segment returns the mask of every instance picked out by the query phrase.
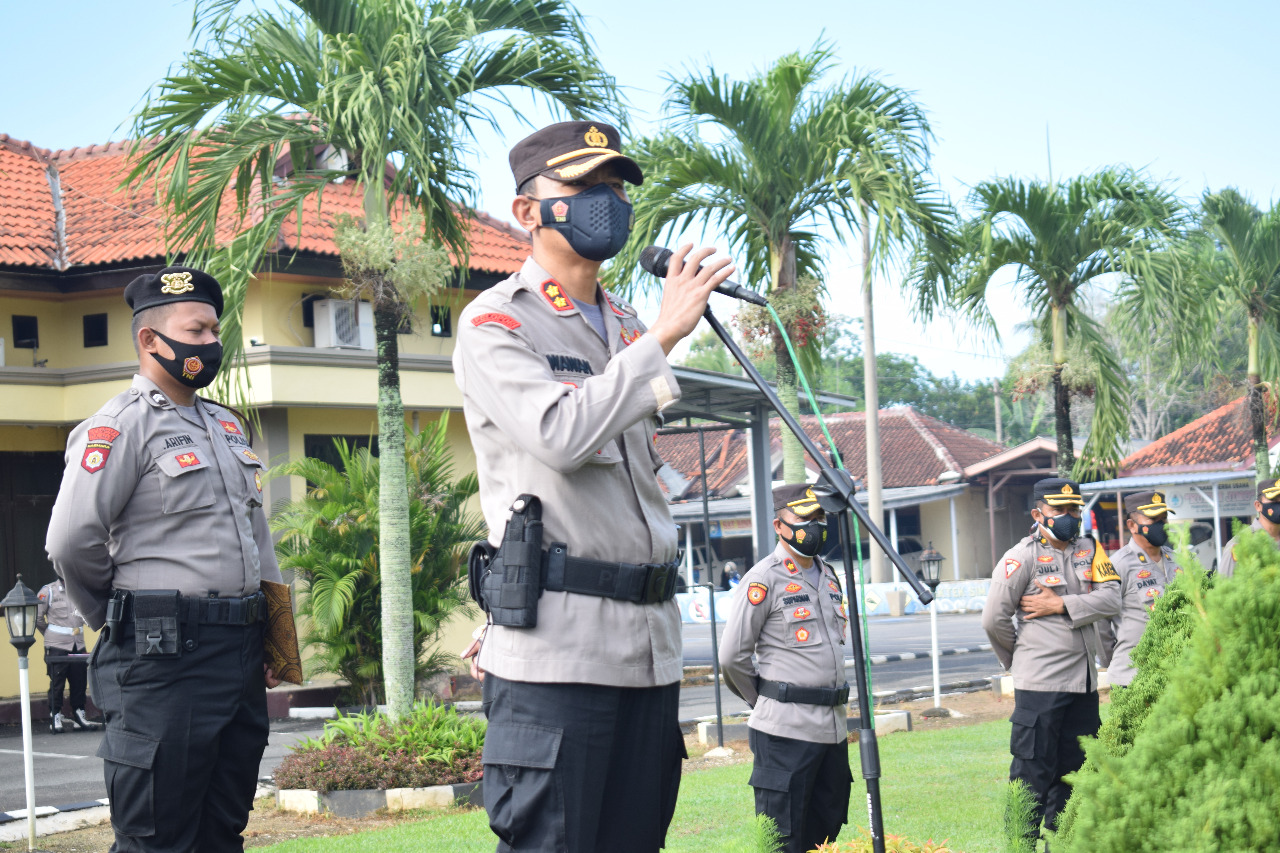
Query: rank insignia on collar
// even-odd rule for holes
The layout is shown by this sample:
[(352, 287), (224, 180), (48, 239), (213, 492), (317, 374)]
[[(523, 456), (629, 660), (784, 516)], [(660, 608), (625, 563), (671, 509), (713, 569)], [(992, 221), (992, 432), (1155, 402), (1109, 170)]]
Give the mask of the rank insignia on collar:
[(165, 406), (170, 403), (160, 390), (151, 390), (148, 395), (153, 402), (161, 406)]
[(810, 610), (804, 607), (797, 607), (792, 615), (794, 619), (800, 620), (807, 619), (812, 615)]
[(789, 574), (793, 575), (799, 572), (794, 561), (790, 559), (784, 560), (784, 565)]
[(754, 582), (749, 585), (747, 592), (747, 596), (749, 601), (753, 606), (758, 605), (765, 600), (767, 593), (767, 588), (763, 583)]
[(1004, 565), (1005, 577), (1008, 578), (1020, 568), (1020, 562), (1011, 558), (1005, 560)]
[(804, 588), (800, 584), (793, 582), (788, 584), (784, 589), (785, 592), (790, 593), (795, 593), (799, 592)]
[(1054, 557), (1051, 555), (1041, 555), (1037, 557), (1037, 561), (1044, 563), (1051, 563), (1054, 561)]
[(177, 455), (175, 459), (181, 468), (186, 468), (201, 464), (195, 453), (189, 452)]
[(803, 643), (808, 641), (811, 635), (809, 630), (805, 628), (798, 628), (795, 632), (795, 637), (797, 641)]
[(549, 279), (542, 284), (541, 290), (544, 296), (552, 307), (557, 311), (568, 311), (573, 309), (573, 305), (569, 298), (565, 296), (560, 286), (553, 279)]
[(236, 435), (242, 435), (243, 433), (238, 424), (233, 421), (218, 420), (226, 433)]

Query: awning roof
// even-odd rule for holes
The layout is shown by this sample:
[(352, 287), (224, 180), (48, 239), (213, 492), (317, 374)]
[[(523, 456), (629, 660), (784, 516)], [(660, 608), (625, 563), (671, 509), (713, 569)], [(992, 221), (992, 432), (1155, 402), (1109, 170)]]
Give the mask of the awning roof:
[[(768, 406), (765, 397), (749, 378), (688, 367), (672, 367), (680, 386), (681, 399), (663, 411), (667, 424), (685, 418), (706, 419), (732, 423), (738, 423), (748, 418), (761, 406)], [(861, 401), (851, 396), (826, 392), (816, 392), (815, 397), (819, 403), (855, 410)]]
[(1252, 469), (1242, 471), (1225, 471), (1133, 476), (1081, 484), (1081, 492), (1088, 494), (1149, 489), (1180, 485), (1188, 486), (1203, 485), (1252, 479), (1253, 475)]
[[(959, 496), (968, 491), (968, 484), (955, 484), (889, 488), (883, 490), (883, 505), (885, 510), (903, 508)], [(709, 517), (714, 520), (750, 517), (750, 495), (732, 498), (711, 499), (708, 503)], [(700, 522), (702, 518), (702, 501), (696, 500), (687, 502), (671, 504), (669, 508), (676, 523)], [(856, 495), (860, 503), (866, 505), (867, 494), (860, 491)]]

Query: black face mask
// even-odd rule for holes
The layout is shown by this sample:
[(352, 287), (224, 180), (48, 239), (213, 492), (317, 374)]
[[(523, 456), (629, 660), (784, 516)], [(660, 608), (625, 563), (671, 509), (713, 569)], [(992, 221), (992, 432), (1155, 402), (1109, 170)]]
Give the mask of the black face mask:
[(1079, 534), (1081, 527), (1081, 520), (1069, 514), (1063, 514), (1054, 517), (1045, 516), (1042, 525), (1057, 540), (1063, 542), (1070, 542), (1075, 540)]
[(798, 554), (808, 557), (812, 557), (818, 554), (824, 544), (826, 535), (826, 521), (811, 521), (801, 524), (782, 523), (793, 531), (790, 537), (782, 536), (781, 538)]
[(1280, 502), (1271, 502), (1263, 501), (1261, 513), (1264, 518), (1273, 523), (1280, 524)]
[(220, 342), (193, 345), (177, 341), (152, 328), (155, 335), (168, 344), (175, 354), (175, 358), (166, 358), (152, 352), (152, 357), (177, 381), (187, 387), (198, 389), (208, 386), (216, 377), (222, 360), (223, 348)]
[(561, 233), (575, 253), (584, 258), (595, 261), (605, 261), (617, 255), (626, 243), (634, 222), (632, 205), (622, 200), (612, 188), (605, 184), (598, 184), (574, 196), (541, 199), (541, 212), (542, 226)]
[(1153, 522), (1148, 524), (1140, 524), (1138, 532), (1141, 535), (1154, 547), (1161, 547), (1167, 543), (1168, 537), (1165, 522)]

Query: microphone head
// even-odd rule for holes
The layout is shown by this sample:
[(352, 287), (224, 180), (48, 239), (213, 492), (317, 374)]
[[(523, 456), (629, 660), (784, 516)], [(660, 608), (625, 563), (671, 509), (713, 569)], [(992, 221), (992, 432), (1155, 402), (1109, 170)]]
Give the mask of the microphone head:
[(647, 246), (640, 252), (639, 263), (643, 269), (659, 278), (666, 278), (669, 260), (672, 254), (671, 250), (657, 246)]

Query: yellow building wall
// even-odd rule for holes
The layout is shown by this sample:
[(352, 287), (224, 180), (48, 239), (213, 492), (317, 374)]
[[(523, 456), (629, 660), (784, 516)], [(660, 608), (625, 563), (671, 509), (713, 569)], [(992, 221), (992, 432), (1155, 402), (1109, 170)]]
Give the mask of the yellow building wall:
[[(0, 697), (14, 698), (20, 696), (20, 688), (17, 650), (8, 642), (6, 633), (0, 643)], [(50, 682), (44, 660), (44, 647), (42, 638), (37, 633), (36, 642), (28, 651), (30, 692), (32, 697), (40, 700), (39, 706), (44, 706)], [(85, 636), (86, 648), (91, 651), (98, 639), (98, 632), (86, 631)], [(47, 725), (37, 721), (34, 725), (38, 731), (42, 727), (47, 730)], [(64, 702), (69, 694), (69, 687), (64, 689)]]
[(24, 426), (0, 425), (0, 452), (44, 452), (48, 451), (61, 452), (65, 450), (69, 428), (57, 426)]
[(989, 578), (994, 564), (991, 554), (988, 520), (985, 504), (985, 492), (980, 489), (971, 489), (955, 499), (958, 553), (952, 553), (950, 510), (948, 500), (936, 501), (920, 505), (922, 545), (932, 541), (933, 546), (946, 557), (940, 572), (943, 580), (956, 580)]
[[(81, 295), (59, 296), (55, 298), (0, 298), (0, 338), (5, 338), (5, 367), (33, 367), (32, 350), (15, 348), (12, 338), (12, 316), (17, 315), (36, 316), (40, 345), (36, 357), (42, 361), (47, 360), (46, 368), (55, 369), (88, 366), (135, 359), (130, 335), (131, 313), (118, 290)], [(100, 313), (108, 314), (107, 346), (87, 348), (83, 346), (83, 316)]]

